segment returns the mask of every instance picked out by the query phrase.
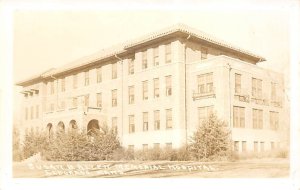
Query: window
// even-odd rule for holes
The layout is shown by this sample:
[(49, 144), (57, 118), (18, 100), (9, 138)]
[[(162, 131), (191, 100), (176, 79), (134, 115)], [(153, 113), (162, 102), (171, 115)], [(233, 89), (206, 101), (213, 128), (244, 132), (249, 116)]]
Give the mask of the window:
[(78, 103), (77, 105), (77, 100), (79, 100), (75, 97), (74, 96), (72, 103), (72, 104), (74, 108), (77, 107)]
[(131, 87), (128, 87), (129, 102), (129, 104), (133, 104), (134, 102), (134, 86), (129, 86)]
[(36, 105), (36, 118), (39, 118), (39, 105)]
[(257, 98), (261, 98), (262, 94), (262, 80), (254, 78), (252, 78), (252, 96)]
[(167, 109), (166, 112), (166, 128), (169, 129), (167, 128), (172, 128), (172, 109)]
[(160, 143), (154, 143), (153, 148), (156, 149), (160, 149)]
[(76, 89), (77, 87), (77, 74), (73, 75), (73, 88)]
[(143, 89), (143, 100), (147, 100), (148, 98), (148, 81), (143, 81), (143, 85), (142, 83)]
[(28, 120), (28, 108), (26, 106), (25, 111), (25, 120)]
[(135, 131), (134, 119), (134, 115), (129, 115), (129, 133), (134, 133)]
[(83, 74), (85, 74), (85, 84), (84, 82), (85, 86), (87, 86), (89, 85), (89, 71), (87, 71)]
[(143, 112), (143, 131), (148, 131), (148, 112)]
[(235, 73), (235, 92), (236, 94), (240, 94), (241, 92), (241, 74), (239, 74)]
[(253, 109), (253, 128), (256, 129), (262, 129), (263, 127), (263, 111), (258, 109)]
[(171, 96), (172, 94), (172, 80), (171, 76), (167, 76), (165, 77), (166, 83), (166, 96)]
[(277, 112), (270, 111), (270, 128), (273, 130), (277, 130), (279, 127), (279, 113)]
[(65, 78), (62, 78), (61, 81), (61, 92), (65, 92)]
[(260, 152), (264, 152), (264, 142), (260, 142)]
[(54, 109), (54, 104), (52, 102), (50, 105), (50, 111), (52, 111), (53, 113)]
[(154, 98), (159, 98), (159, 80), (160, 79), (156, 78), (154, 80)]
[(166, 143), (166, 150), (172, 150), (172, 143)]
[(89, 95), (85, 95), (84, 98), (84, 105), (88, 107), (89, 105)]
[(198, 107), (198, 122), (199, 126), (201, 126), (204, 120), (208, 118), (209, 114), (213, 113), (213, 106), (208, 106), (204, 107)]
[(166, 63), (171, 63), (172, 61), (171, 46), (171, 44), (167, 44), (165, 47), (165, 55)]
[(153, 53), (154, 55), (154, 66), (158, 66), (159, 64), (159, 49), (158, 47), (154, 48), (153, 52), (154, 51)]
[(277, 84), (272, 82), (271, 85), (271, 100), (276, 101), (276, 92)]
[(275, 145), (274, 142), (270, 142), (271, 148), (271, 150), (274, 150), (275, 149)]
[(205, 48), (201, 48), (201, 60), (207, 59), (208, 50)]
[(254, 152), (258, 152), (258, 142), (256, 141), (254, 141)]
[(102, 108), (102, 93), (97, 93), (97, 98), (96, 96), (97, 102), (97, 107)]
[(234, 106), (233, 109), (233, 119), (234, 117), (233, 123), (233, 127), (238, 128), (244, 128), (245, 126), (245, 108), (243, 107), (238, 107)]
[(135, 59), (131, 58), (129, 59), (128, 60), (128, 75), (130, 75), (134, 74), (134, 60)]
[(242, 152), (246, 152), (247, 150), (247, 145), (246, 141), (242, 141)]
[(65, 101), (61, 101), (60, 104), (60, 109), (64, 109), (65, 107)]
[(112, 79), (116, 79), (117, 77), (117, 63), (113, 63), (112, 66)]
[(117, 132), (117, 119), (119, 118), (115, 117), (112, 117), (112, 130), (116, 132)]
[(208, 93), (212, 93), (213, 91), (213, 73), (208, 73), (204, 74), (198, 75), (198, 93), (203, 94)]
[(159, 110), (155, 110), (154, 113), (154, 130), (159, 130), (160, 128), (160, 111)]
[(146, 49), (143, 53), (142, 51), (142, 69), (147, 69), (148, 65), (147, 64), (147, 53)]
[(52, 82), (54, 81), (50, 82), (50, 93), (53, 94), (54, 94), (54, 82)]
[(234, 141), (234, 150), (235, 152), (239, 152), (239, 141)]
[(97, 72), (96, 70), (97, 74), (97, 83), (101, 83), (102, 81), (102, 67), (97, 68)]
[(148, 151), (148, 144), (143, 144), (142, 147), (143, 147), (143, 151)]
[(35, 107), (31, 106), (31, 115), (30, 119), (33, 119), (34, 117), (34, 108)]
[(115, 90), (112, 90), (112, 107), (116, 107), (117, 105), (117, 89), (113, 89)]

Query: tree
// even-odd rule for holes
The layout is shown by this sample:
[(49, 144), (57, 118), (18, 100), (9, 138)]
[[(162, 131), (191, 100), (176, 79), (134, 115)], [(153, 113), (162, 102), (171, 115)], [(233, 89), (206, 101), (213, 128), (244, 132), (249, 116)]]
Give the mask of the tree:
[(230, 132), (227, 127), (224, 121), (218, 119), (215, 114), (210, 114), (208, 118), (202, 122), (202, 123), (197, 129), (191, 138), (191, 141), (189, 147), (191, 154), (195, 159), (200, 160), (208, 160), (206, 159), (212, 160), (217, 159), (223, 157), (228, 157), (230, 154), (231, 145), (230, 140)]

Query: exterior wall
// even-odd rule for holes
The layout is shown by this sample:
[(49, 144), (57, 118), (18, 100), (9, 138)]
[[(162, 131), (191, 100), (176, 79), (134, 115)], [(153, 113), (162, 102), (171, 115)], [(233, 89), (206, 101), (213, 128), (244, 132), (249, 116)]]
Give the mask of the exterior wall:
[[(235, 59), (239, 55), (234, 55), (228, 52), (201, 45), (187, 40), (174, 38), (174, 39), (149, 46), (136, 50), (128, 55), (118, 58), (113, 58), (108, 62), (99, 62), (88, 68), (50, 79), (32, 86), (27, 86), (23, 89), (39, 88), (39, 94), (25, 99), (23, 108), (38, 104), (40, 110), (38, 118), (24, 120), (24, 126), (31, 127), (38, 127), (44, 131), (48, 123), (52, 123), (55, 128), (59, 121), (63, 121), (67, 129), (70, 121), (74, 119), (82, 130), (86, 130), (89, 121), (96, 119), (103, 125), (111, 126), (113, 117), (117, 118), (118, 133), (123, 147), (134, 146), (135, 149), (141, 149), (143, 144), (147, 144), (150, 149), (154, 143), (160, 143), (160, 147), (164, 147), (166, 143), (172, 143), (172, 148), (177, 148), (187, 143), (189, 138), (198, 126), (198, 107), (209, 106), (214, 106), (214, 111), (227, 122), (232, 131), (232, 141), (247, 141), (247, 150), (253, 150), (253, 141), (265, 142), (265, 150), (269, 149), (270, 142), (283, 142), (281, 132), (285, 126), (283, 120), (284, 108), (271, 105), (258, 105), (251, 97), (251, 83), (252, 77), (263, 79), (263, 97), (270, 100), (270, 85), (271, 81), (278, 83), (281, 90), (283, 89), (283, 80), (281, 75), (260, 68), (251, 61), (245, 62)], [(213, 72), (213, 81), (214, 91), (209, 96), (193, 99), (197, 90), (197, 75)], [(240, 106), (245, 107), (245, 128), (233, 128), (233, 106)], [(235, 73), (242, 74), (242, 93), (249, 96), (250, 102), (239, 101), (234, 91)], [(263, 129), (252, 129), (252, 112), (253, 108), (263, 109)], [(269, 111), (275, 111), (279, 113), (280, 123), (280, 129), (273, 131), (269, 129)], [(172, 76), (172, 96), (166, 96), (166, 85), (165, 76)], [(172, 109), (172, 129), (166, 129), (166, 109)], [(160, 110), (160, 130), (154, 130), (154, 110)], [(159, 86), (160, 98), (154, 98), (153, 78), (159, 78)], [(142, 82), (148, 80), (148, 100), (142, 100)], [(166, 63), (165, 53), (167, 44), (171, 44), (172, 63)], [(159, 46), (159, 65), (154, 67), (153, 48)], [(128, 86), (134, 86), (134, 103), (129, 105)], [(147, 51), (148, 69), (142, 69), (142, 51)], [(129, 133), (129, 115), (134, 115), (135, 133)], [(134, 74), (128, 75), (128, 65), (130, 57), (134, 57)], [(143, 131), (143, 112), (148, 112), (148, 131)], [(113, 89), (117, 89), (117, 106), (112, 108), (112, 93)], [(117, 63), (117, 78), (112, 80), (112, 63)], [(208, 52), (207, 59), (201, 60), (201, 47), (207, 48)], [(100, 65), (102, 69), (102, 81), (97, 84), (97, 69)], [(102, 107), (97, 107), (96, 93), (102, 93)], [(85, 86), (85, 71), (89, 71), (89, 85)], [(77, 89), (73, 88), (73, 74), (77, 74)], [(89, 94), (89, 107), (83, 105), (84, 97)], [(74, 97), (78, 97), (78, 105), (75, 109), (71, 102)], [(61, 92), (62, 78), (65, 78), (65, 91)], [(51, 81), (54, 86), (54, 93), (51, 95)], [(64, 108), (60, 106), (62, 101), (66, 102)], [(234, 58), (219, 56), (225, 54)], [(55, 110), (50, 110), (52, 104)], [(229, 74), (229, 64), (231, 69)]]

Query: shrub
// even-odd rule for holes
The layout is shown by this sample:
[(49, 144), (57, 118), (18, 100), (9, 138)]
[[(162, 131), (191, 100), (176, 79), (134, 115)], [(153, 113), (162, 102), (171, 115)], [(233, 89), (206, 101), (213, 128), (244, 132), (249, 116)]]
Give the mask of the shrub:
[(231, 152), (230, 133), (226, 126), (224, 122), (217, 118), (216, 114), (210, 114), (208, 118), (198, 127), (191, 138), (191, 141), (188, 149), (189, 149), (192, 157), (197, 160), (204, 160), (202, 161), (211, 160), (215, 160), (227, 158), (230, 156)]

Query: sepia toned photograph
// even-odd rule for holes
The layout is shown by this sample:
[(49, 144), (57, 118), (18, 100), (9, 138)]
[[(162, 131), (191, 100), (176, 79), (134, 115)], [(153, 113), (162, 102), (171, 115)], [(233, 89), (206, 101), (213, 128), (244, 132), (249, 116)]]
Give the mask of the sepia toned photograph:
[(285, 10), (268, 11), (258, 10), (237, 11), (159, 10), (101, 10), (97, 11), (71, 10), (15, 10), (13, 14), (13, 84), (12, 177), (17, 178), (290, 178), (290, 172), (290, 56), (289, 13)]

